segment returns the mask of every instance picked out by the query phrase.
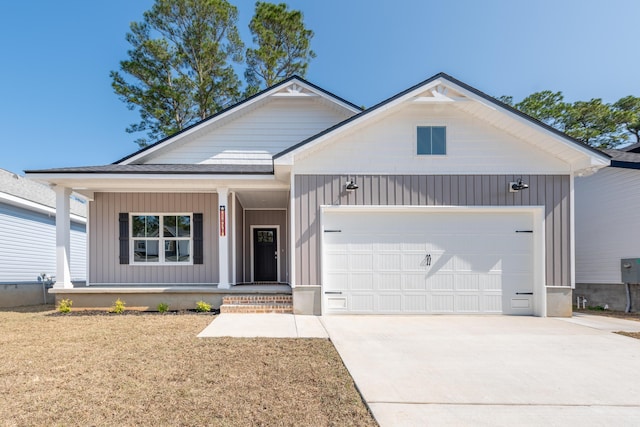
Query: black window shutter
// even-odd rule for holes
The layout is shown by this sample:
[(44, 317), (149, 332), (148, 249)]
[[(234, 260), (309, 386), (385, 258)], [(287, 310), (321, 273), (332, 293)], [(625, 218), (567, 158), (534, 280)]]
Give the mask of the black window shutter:
[(119, 264), (129, 264), (129, 213), (119, 213)]
[(193, 231), (194, 235), (193, 237), (194, 251), (193, 260), (194, 264), (203, 264), (203, 213), (193, 213)]

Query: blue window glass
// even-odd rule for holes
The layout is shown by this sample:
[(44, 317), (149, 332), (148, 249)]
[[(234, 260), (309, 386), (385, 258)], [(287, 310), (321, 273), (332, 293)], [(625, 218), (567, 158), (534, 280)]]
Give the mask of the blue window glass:
[(442, 126), (419, 126), (417, 129), (417, 155), (446, 155), (446, 128)]

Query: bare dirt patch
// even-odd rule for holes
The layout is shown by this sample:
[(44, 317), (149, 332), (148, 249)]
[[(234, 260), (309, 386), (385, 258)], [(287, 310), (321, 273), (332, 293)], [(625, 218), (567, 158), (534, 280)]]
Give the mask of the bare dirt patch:
[(0, 397), (0, 418), (4, 425), (247, 425), (270, 426), (306, 425), (315, 426), (333, 425), (372, 426), (376, 424), (364, 404), (333, 345), (325, 339), (281, 339), (195, 338), (198, 333), (213, 320), (212, 316), (188, 315), (136, 315), (52, 316), (51, 307), (0, 311)]

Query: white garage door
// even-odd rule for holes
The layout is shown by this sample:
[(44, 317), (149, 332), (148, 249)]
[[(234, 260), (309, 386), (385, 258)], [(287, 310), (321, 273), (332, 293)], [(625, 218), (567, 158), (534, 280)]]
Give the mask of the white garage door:
[(323, 217), (323, 312), (327, 314), (348, 313), (476, 313), (533, 314), (533, 214), (526, 212), (485, 212), (371, 211), (325, 210)]

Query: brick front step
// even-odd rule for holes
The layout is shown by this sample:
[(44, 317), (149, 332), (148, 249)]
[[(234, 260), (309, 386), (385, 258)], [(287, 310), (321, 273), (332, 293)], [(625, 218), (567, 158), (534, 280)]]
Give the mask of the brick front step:
[(220, 309), (220, 313), (274, 313), (293, 314), (292, 295), (228, 295), (223, 297)]
[(223, 297), (222, 304), (239, 305), (247, 305), (270, 304), (292, 304), (292, 295), (228, 295)]
[(246, 314), (266, 313), (293, 314), (293, 308), (292, 304), (223, 304), (220, 308), (220, 313), (242, 313)]

